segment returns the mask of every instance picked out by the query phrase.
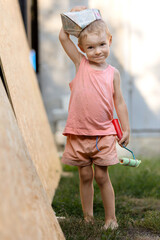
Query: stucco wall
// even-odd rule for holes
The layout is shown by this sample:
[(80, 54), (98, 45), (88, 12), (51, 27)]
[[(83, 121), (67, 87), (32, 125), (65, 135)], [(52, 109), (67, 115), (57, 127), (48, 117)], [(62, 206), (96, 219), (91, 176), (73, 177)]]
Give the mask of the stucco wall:
[[(70, 94), (68, 83), (73, 79), (75, 72), (73, 65), (64, 52), (58, 41), (58, 35), (61, 25), (60, 13), (64, 11), (69, 11), (74, 5), (87, 5), (88, 7), (100, 9), (102, 16), (109, 26), (113, 36), (113, 42), (111, 48), (111, 53), (107, 61), (117, 68), (121, 74), (121, 85), (123, 93), (128, 109), (131, 128), (131, 139), (129, 147), (133, 148), (140, 155), (146, 157), (152, 154), (157, 157), (160, 153), (159, 145), (160, 139), (160, 85), (158, 65), (159, 61), (159, 48), (158, 44), (160, 36), (157, 30), (158, 19), (160, 18), (158, 13), (159, 5), (158, 0), (154, 0), (152, 7), (144, 1), (120, 0), (107, 0), (71, 1), (59, 2), (48, 0), (44, 3), (39, 0), (41, 4), (40, 16), (41, 20), (40, 36), (41, 54), (41, 62), (42, 70), (40, 73), (41, 87), (46, 108), (52, 127), (56, 112), (66, 120), (66, 114), (62, 115), (58, 111), (54, 111), (55, 108), (62, 108), (61, 100)], [(65, 121), (60, 120), (57, 127), (58, 137), (58, 141), (64, 143), (64, 139), (59, 140), (65, 124)], [(73, 36), (73, 41), (77, 42)], [(152, 46), (148, 47), (152, 42)]]
[[(133, 148), (135, 152), (143, 157), (158, 157), (160, 153), (159, 145), (160, 141), (160, 80), (159, 76), (160, 72), (158, 69), (159, 61), (159, 45), (160, 35), (157, 30), (160, 17), (158, 12), (159, 6), (159, 1), (155, 0), (153, 1), (151, 6), (149, 2), (144, 1), (120, 0), (104, 0), (100, 1), (96, 0), (89, 0), (89, 6), (93, 8), (99, 8), (104, 19), (108, 24), (113, 36), (113, 42), (111, 48), (111, 54), (109, 58), (109, 62), (120, 70), (121, 78), (121, 85), (124, 97), (128, 108), (131, 130), (131, 138), (129, 147)], [(121, 155), (121, 149), (119, 149)]]

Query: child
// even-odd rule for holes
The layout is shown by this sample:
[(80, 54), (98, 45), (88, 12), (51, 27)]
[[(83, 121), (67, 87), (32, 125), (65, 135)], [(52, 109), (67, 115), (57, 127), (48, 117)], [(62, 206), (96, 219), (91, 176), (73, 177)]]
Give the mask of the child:
[[(120, 76), (118, 70), (106, 63), (106, 59), (109, 55), (112, 37), (106, 25), (103, 20), (96, 20), (84, 29), (80, 34), (78, 41), (78, 45), (82, 52), (86, 54), (87, 58), (79, 51), (70, 39), (68, 34), (62, 28), (59, 35), (60, 41), (65, 51), (75, 65), (76, 71), (76, 75), (70, 84), (71, 93), (67, 123), (63, 134), (67, 136), (67, 141), (64, 153), (61, 161), (65, 164), (78, 166), (80, 182), (80, 195), (85, 222), (92, 222), (93, 218), (93, 194), (94, 196), (93, 181), (94, 176), (100, 189), (105, 212), (105, 223), (104, 228), (116, 229), (118, 225), (115, 214), (115, 200), (114, 191), (108, 173), (108, 166), (113, 165), (118, 163), (116, 148), (116, 133), (112, 122), (114, 105), (121, 124), (123, 132), (123, 136), (121, 140), (117, 139), (120, 145), (124, 144), (126, 146), (129, 142), (129, 138), (130, 132), (127, 108), (123, 98), (120, 86)], [(70, 11), (80, 11), (87, 8), (82, 6), (77, 6)], [(93, 163), (94, 165), (94, 172), (93, 169)]]

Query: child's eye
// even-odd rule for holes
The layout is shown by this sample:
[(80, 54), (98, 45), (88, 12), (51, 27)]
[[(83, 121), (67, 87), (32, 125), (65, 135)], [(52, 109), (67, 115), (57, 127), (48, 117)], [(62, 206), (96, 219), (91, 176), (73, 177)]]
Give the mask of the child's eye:
[(93, 49), (93, 47), (91, 46), (89, 46), (88, 49)]
[(103, 46), (107, 44), (106, 43), (102, 43), (99, 45)]

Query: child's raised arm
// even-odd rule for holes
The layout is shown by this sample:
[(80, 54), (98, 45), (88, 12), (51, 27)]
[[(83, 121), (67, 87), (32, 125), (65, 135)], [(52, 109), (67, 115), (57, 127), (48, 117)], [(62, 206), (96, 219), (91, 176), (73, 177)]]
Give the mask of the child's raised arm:
[[(68, 33), (65, 32), (62, 26), (60, 33), (59, 34), (59, 39), (65, 51), (70, 58), (72, 60), (76, 67), (76, 69), (78, 69), (81, 59), (83, 55), (79, 52), (77, 48), (70, 38)], [(81, 11), (87, 8), (84, 6), (77, 6), (73, 8), (72, 8), (71, 12), (76, 11)]]
[(119, 71), (115, 69), (114, 78), (114, 83), (113, 81), (114, 87), (114, 103), (117, 115), (120, 121), (122, 128), (123, 136), (121, 140), (119, 142), (120, 145), (124, 144), (125, 146), (128, 145), (129, 141), (130, 132), (129, 121), (128, 112), (126, 104), (122, 95), (121, 89), (120, 86), (120, 76)]

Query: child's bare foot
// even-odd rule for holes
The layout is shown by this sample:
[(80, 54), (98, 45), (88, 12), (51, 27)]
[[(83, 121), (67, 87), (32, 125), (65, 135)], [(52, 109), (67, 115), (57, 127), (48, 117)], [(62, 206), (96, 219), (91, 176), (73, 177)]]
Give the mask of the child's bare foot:
[(87, 216), (85, 217), (84, 218), (85, 222), (88, 223), (92, 223), (93, 225), (94, 221), (94, 217), (92, 216)]
[(118, 228), (118, 224), (116, 220), (111, 220), (106, 223), (105, 224), (103, 228), (105, 230), (111, 229), (112, 230), (116, 230)]

